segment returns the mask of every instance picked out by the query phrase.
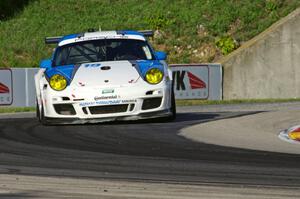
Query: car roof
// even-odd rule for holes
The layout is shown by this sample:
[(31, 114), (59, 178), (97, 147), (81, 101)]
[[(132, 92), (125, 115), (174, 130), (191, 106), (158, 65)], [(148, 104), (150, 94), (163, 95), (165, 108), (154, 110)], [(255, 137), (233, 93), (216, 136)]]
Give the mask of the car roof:
[(140, 33), (136, 31), (124, 30), (126, 31), (105, 31), (89, 32), (77, 34), (73, 34), (67, 35), (63, 37), (62, 38), (58, 44), (58, 46), (61, 46), (69, 44), (74, 43), (85, 41), (95, 40), (102, 39), (129, 39), (140, 40), (145, 41), (146, 39), (143, 34)]

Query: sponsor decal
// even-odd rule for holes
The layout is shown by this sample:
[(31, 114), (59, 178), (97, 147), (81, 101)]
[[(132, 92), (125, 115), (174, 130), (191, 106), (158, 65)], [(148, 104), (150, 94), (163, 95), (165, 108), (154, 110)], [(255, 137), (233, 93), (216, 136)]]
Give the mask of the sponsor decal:
[(131, 100), (123, 100), (120, 102), (125, 103), (136, 103), (138, 101), (134, 99), (129, 99)]
[(92, 106), (95, 105), (95, 102), (82, 102), (78, 105), (82, 107), (88, 106)]
[(81, 82), (78, 82), (79, 85), (83, 87), (84, 85), (85, 87), (85, 84)]
[(129, 99), (127, 100), (106, 100), (91, 102), (81, 102), (79, 105), (79, 106), (84, 107), (92, 106), (101, 105), (109, 105), (122, 104), (135, 103), (138, 101), (134, 99)]
[(13, 92), (12, 71), (9, 69), (0, 69), (0, 105), (11, 105), (13, 101)]
[(121, 100), (111, 100), (107, 101), (98, 101), (94, 104), (99, 105), (109, 105), (120, 104), (121, 102)]
[(108, 96), (98, 96), (94, 97), (95, 102), (96, 101), (102, 100), (106, 99), (104, 100), (111, 99), (116, 99), (121, 97), (117, 95), (110, 95)]
[(84, 37), (76, 38), (75, 41), (79, 41), (94, 40), (101, 39), (105, 39), (105, 37), (103, 36), (100, 36), (96, 37)]
[(114, 93), (114, 89), (104, 89), (103, 91), (102, 89), (102, 94), (109, 94)]
[(108, 36), (103, 36), (87, 37), (83, 37), (77, 38), (76, 37), (75, 42), (80, 41), (96, 40), (101, 39), (113, 39), (118, 38), (122, 38), (126, 39), (124, 38), (129, 38), (128, 36), (124, 35), (112, 35)]
[(208, 87), (209, 79), (209, 71), (208, 66), (193, 66), (189, 67), (185, 66), (177, 66), (173, 68), (172, 76), (173, 78), (173, 85), (174, 89), (176, 98), (181, 99), (207, 99), (209, 95)]
[(99, 67), (102, 65), (100, 64), (85, 64), (84, 67), (86, 68), (90, 67), (91, 68)]
[(108, 101), (104, 101), (88, 102), (83, 102), (79, 104), (79, 106), (84, 107), (90, 106), (101, 105), (109, 105), (120, 104), (121, 102), (121, 100), (106, 100)]
[(134, 79), (130, 79), (132, 80), (128, 81), (128, 83), (133, 83), (134, 81)]

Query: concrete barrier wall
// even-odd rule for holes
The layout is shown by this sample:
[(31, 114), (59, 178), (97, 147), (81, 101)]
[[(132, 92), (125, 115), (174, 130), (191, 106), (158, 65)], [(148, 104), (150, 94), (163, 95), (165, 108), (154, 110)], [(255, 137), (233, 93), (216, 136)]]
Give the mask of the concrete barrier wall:
[(278, 98), (300, 98), (300, 14), (300, 9), (297, 10), (270, 27), (270, 28), (258, 36), (246, 43), (239, 49), (219, 62), (223, 65), (223, 99), (255, 99)]

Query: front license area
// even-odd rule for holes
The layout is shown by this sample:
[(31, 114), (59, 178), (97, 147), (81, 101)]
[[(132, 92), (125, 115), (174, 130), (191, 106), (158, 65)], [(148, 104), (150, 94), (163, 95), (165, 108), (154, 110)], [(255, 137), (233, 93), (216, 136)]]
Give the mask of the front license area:
[(110, 105), (119, 104), (123, 101), (119, 100), (106, 100), (104, 101), (87, 102), (83, 102), (78, 105), (81, 107), (85, 107), (99, 105)]
[(78, 105), (81, 107), (85, 107), (99, 105), (111, 105), (122, 104), (131, 103), (135, 103), (138, 101), (134, 99), (128, 99), (130, 100), (124, 99), (126, 100), (106, 100), (91, 102), (83, 102)]
[(88, 115), (89, 114), (94, 115), (111, 114), (124, 113), (128, 112), (129, 113), (133, 111), (134, 109), (136, 100), (121, 100), (117, 99), (119, 100), (106, 100), (91, 102), (83, 102), (78, 105), (82, 108), (82, 110), (83, 112)]

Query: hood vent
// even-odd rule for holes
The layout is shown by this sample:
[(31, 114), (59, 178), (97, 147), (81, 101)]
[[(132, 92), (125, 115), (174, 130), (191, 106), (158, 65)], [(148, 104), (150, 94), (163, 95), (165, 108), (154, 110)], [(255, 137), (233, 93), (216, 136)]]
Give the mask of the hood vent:
[(103, 66), (102, 65), (101, 70), (110, 70), (112, 68), (109, 66)]

